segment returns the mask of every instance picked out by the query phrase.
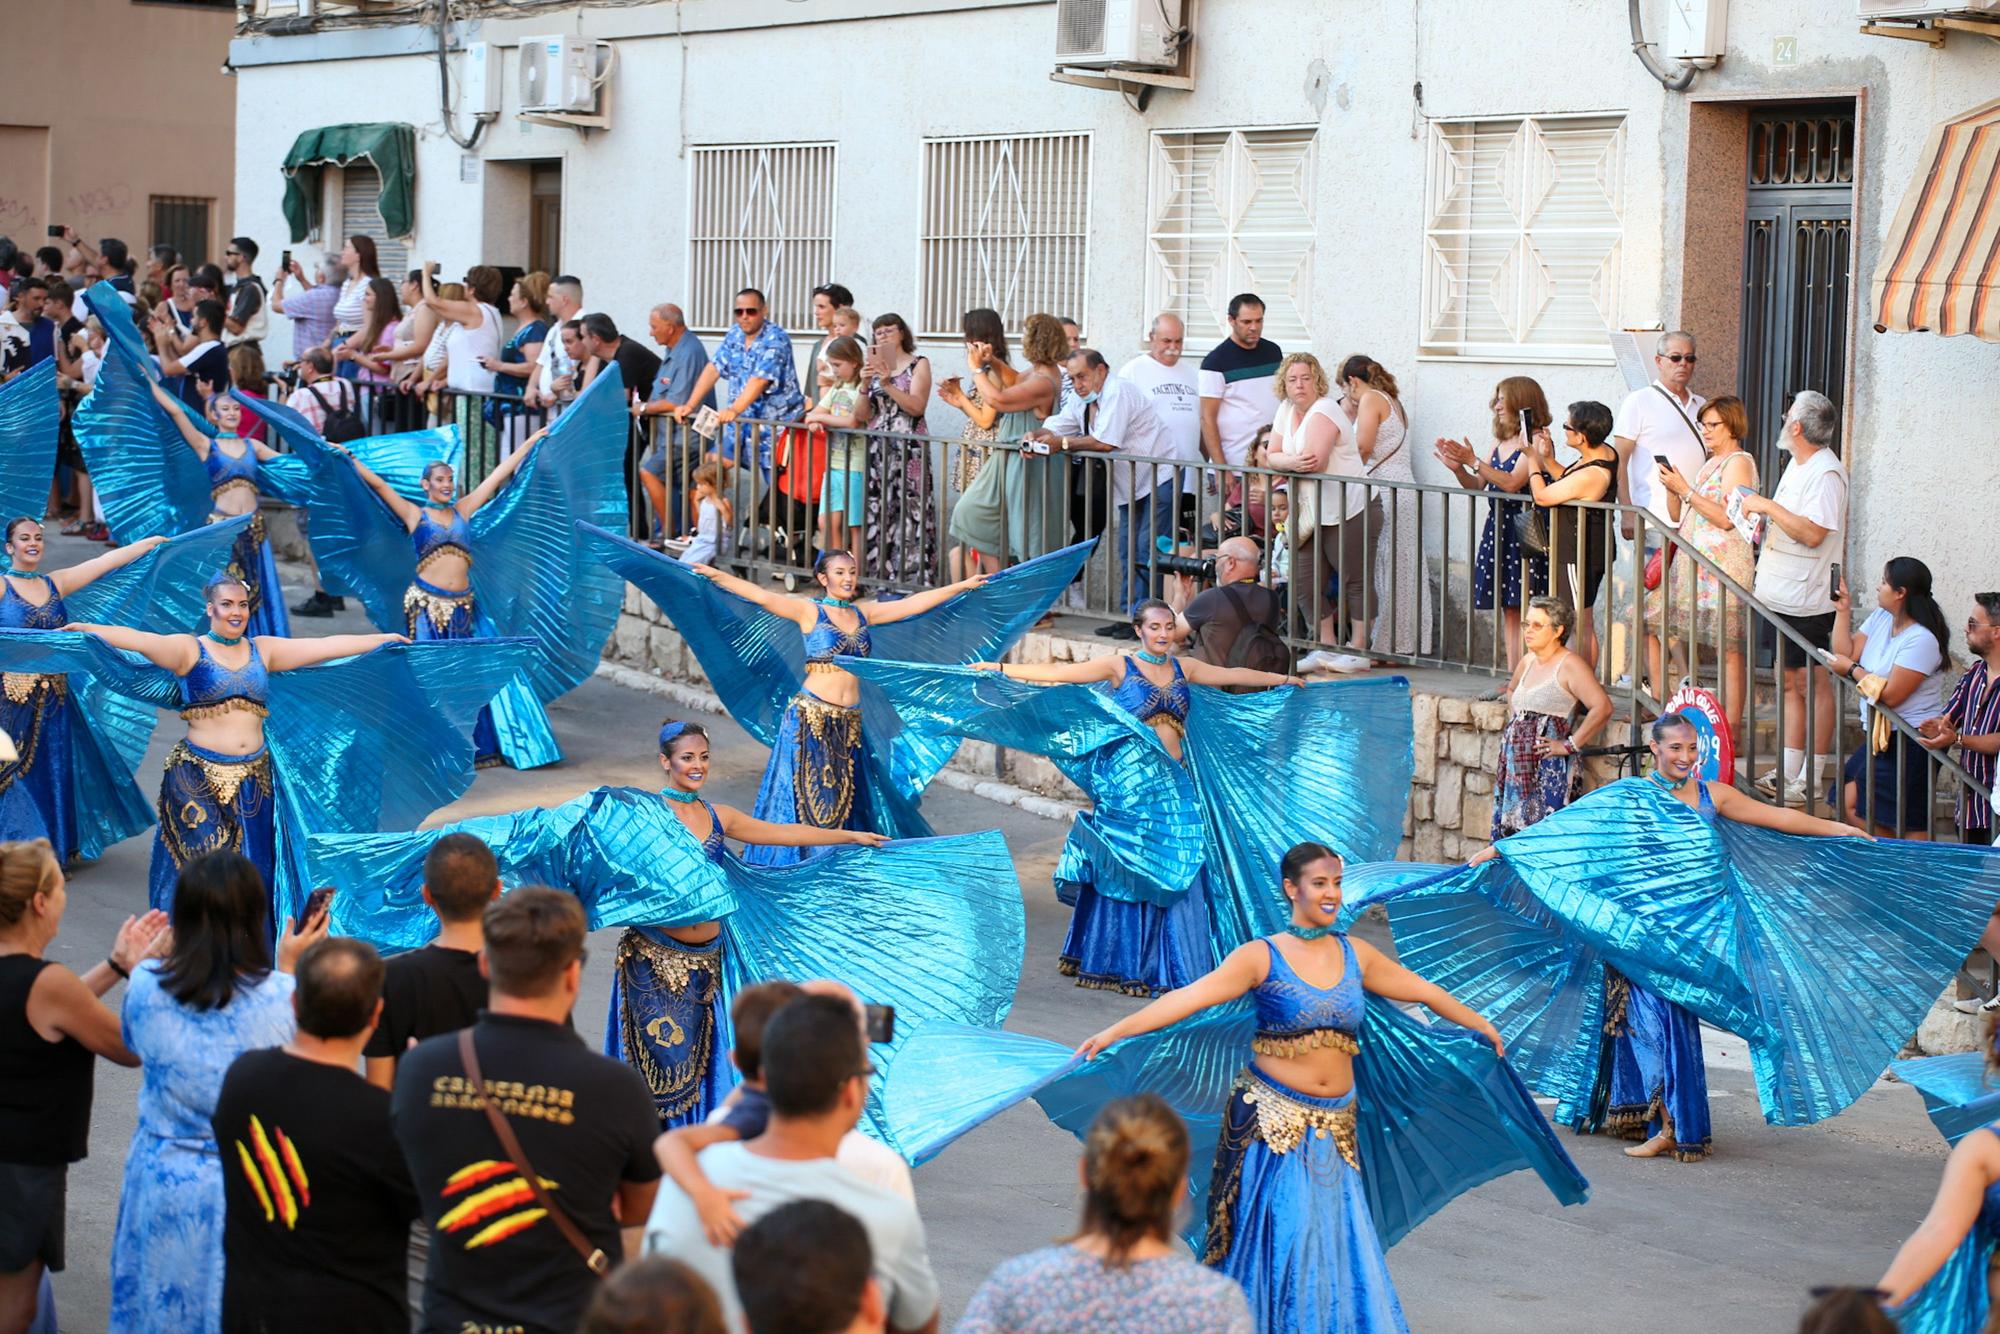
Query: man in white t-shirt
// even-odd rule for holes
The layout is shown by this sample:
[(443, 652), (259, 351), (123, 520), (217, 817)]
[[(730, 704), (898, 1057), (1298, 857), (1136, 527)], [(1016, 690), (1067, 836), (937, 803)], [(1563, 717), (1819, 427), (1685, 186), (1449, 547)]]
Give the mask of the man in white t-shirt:
[[(1792, 456), (1771, 497), (1748, 496), (1742, 504), (1744, 514), (1767, 516), (1767, 526), (1752, 588), (1756, 597), (1817, 651), (1830, 649), (1835, 619), (1834, 574), (1844, 541), (1848, 480), (1834, 447), (1838, 414), (1826, 396), (1808, 390), (1797, 393), (1785, 418), (1782, 441)], [(1808, 790), (1805, 760), (1805, 704), (1809, 677), (1814, 698), (1812, 790), (1822, 792), (1832, 760), (1830, 751), (1835, 720), (1833, 683), (1820, 667), (1806, 665), (1790, 638), (1774, 634), (1785, 696), (1781, 767), (1758, 778), (1759, 789), (1790, 804), (1804, 804)]]
[[(812, 1198), (833, 1204), (860, 1222), (868, 1235), (875, 1277), (892, 1331), (935, 1331), (939, 1314), (939, 1288), (929, 1260), (923, 1225), (911, 1201), (859, 1179), (835, 1161), (841, 1140), (859, 1122), (872, 1069), (850, 1003), (837, 997), (813, 995), (786, 1004), (766, 1025), (760, 1062), (771, 1109), (766, 1132), (751, 1141), (714, 1144), (698, 1155), (702, 1172), (721, 1190), (738, 1193), (736, 1211), (749, 1225), (789, 1201)], [(661, 1190), (645, 1226), (645, 1250), (682, 1261), (699, 1273), (720, 1298), (729, 1329), (744, 1327), (729, 1251), (710, 1244), (690, 1198), (676, 1186)]]
[[(1706, 456), (1697, 422), (1706, 399), (1688, 389), (1696, 364), (1695, 337), (1684, 330), (1659, 334), (1655, 347), (1656, 380), (1627, 396), (1615, 415), (1612, 443), (1619, 457), (1619, 502), (1650, 509), (1664, 527), (1671, 526), (1668, 492), (1657, 482), (1658, 458), (1664, 456), (1684, 477), (1695, 478)], [(1629, 515), (1621, 523), (1626, 538), (1636, 537), (1636, 524)]]
[(560, 332), (564, 322), (583, 319), (589, 312), (583, 307), (583, 290), (579, 279), (570, 275), (561, 275), (551, 281), (546, 295), (550, 316), (550, 336), (543, 341), (535, 370), (531, 372), (524, 390), (526, 406), (552, 408), (557, 405), (556, 381), (566, 376), (575, 377), (577, 364), (564, 347)]

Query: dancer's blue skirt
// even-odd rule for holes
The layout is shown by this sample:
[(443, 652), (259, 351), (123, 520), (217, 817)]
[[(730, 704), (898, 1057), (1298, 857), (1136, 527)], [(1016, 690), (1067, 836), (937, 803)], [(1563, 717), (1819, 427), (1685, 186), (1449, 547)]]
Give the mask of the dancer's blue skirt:
[(1121, 900), (1100, 893), (1088, 883), (1062, 887), (1075, 896), (1072, 920), (1058, 961), (1062, 974), (1076, 978), (1079, 986), (1144, 997), (1188, 985), (1213, 967), (1205, 879), (1198, 875), (1184, 895), (1169, 906)]
[(14, 742), (19, 759), (0, 765), (0, 842), (47, 838), (60, 862), (69, 863), (78, 853), (78, 834), (73, 812), (71, 709), (65, 676), (20, 676), (9, 674), (0, 697), (0, 729)]
[[(518, 676), (479, 714), (474, 730), (475, 756), (480, 765), (504, 762), (517, 769), (536, 768), (562, 759), (543, 705), (526, 679)], [(439, 588), (418, 577), (405, 593), (406, 633), (417, 642), (494, 637), (497, 633), (470, 590), (456, 591)]]
[(1279, 1083), (1253, 1064), (1240, 1073), (1226, 1111), (1212, 1176), (1204, 1261), (1234, 1279), (1244, 1288), (1259, 1334), (1407, 1334), (1408, 1329), (1373, 1221), (1356, 1154), (1354, 1091), (1333, 1099), (1304, 1094)]
[[(268, 747), (242, 757), (210, 751), (182, 740), (170, 752), (165, 763), (157, 809), (158, 822), (149, 875), (149, 906), (170, 911), (181, 866), (202, 855), (225, 850), (239, 853), (254, 863), (268, 887), (276, 884), (276, 826), (272, 766)], [(284, 922), (272, 921), (273, 933), (283, 930)]]
[(689, 945), (653, 929), (637, 927), (626, 929), (617, 948), (604, 1050), (641, 1072), (652, 1092), (663, 1130), (702, 1122), (729, 1092), (733, 1081), (721, 1054), (728, 1045), (727, 1006), (722, 979), (723, 937), (703, 945)]

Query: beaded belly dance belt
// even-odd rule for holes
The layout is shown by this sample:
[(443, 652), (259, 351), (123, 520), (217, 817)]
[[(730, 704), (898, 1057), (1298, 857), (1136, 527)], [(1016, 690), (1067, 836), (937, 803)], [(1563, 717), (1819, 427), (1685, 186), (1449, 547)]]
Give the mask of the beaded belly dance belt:
[(1318, 1106), (1298, 1100), (1248, 1067), (1238, 1073), (1232, 1090), (1254, 1109), (1259, 1136), (1274, 1153), (1285, 1154), (1297, 1148), (1309, 1132), (1316, 1138), (1332, 1138), (1338, 1152), (1351, 1168), (1359, 1171), (1356, 1134), (1357, 1118), (1353, 1099), (1336, 1108)]

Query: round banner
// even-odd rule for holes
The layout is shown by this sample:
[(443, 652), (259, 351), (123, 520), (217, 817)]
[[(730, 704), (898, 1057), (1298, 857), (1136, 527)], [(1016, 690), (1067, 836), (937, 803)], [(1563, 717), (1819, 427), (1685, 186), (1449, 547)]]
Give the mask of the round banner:
[(1666, 703), (1667, 712), (1678, 712), (1689, 719), (1698, 734), (1700, 745), (1700, 776), (1709, 781), (1733, 782), (1735, 758), (1731, 731), (1720, 701), (1714, 692), (1685, 683)]

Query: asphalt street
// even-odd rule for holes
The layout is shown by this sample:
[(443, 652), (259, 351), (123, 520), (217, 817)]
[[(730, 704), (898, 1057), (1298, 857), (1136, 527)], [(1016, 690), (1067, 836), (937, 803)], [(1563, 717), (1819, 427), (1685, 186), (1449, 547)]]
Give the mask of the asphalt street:
[[(1708, 1034), (1716, 1154), (1702, 1165), (1627, 1161), (1618, 1143), (1559, 1134), (1593, 1184), (1589, 1204), (1562, 1209), (1533, 1177), (1516, 1173), (1469, 1193), (1426, 1222), (1389, 1254), (1409, 1322), (1418, 1331), (1783, 1331), (1793, 1328), (1814, 1284), (1872, 1283), (1928, 1204), (1945, 1152), (1910, 1088), (1883, 1083), (1838, 1119), (1808, 1129), (1780, 1130), (1763, 1125), (1742, 1044), (1726, 1034)], [(946, 1328), (995, 1262), (1069, 1233), (1077, 1222), (1076, 1143), (1028, 1104), (973, 1132), (915, 1174), (920, 1204), (945, 1297)], [(1137, 1002), (1077, 988), (1055, 971), (1068, 911), (1056, 901), (1048, 878), (1065, 832), (1062, 824), (938, 785), (925, 799), (925, 813), (941, 833), (999, 827), (1013, 851), (1027, 907), (1028, 950), (1009, 1027), (1073, 1044)], [(671, 707), (664, 699), (594, 679), (550, 709), (566, 761), (531, 773), (487, 769), (463, 799), (435, 821), (554, 803), (601, 784), (655, 784), (658, 770), (650, 738)], [(68, 1269), (55, 1281), (63, 1329), (103, 1330), (108, 1306), (109, 1252), (140, 1074), (99, 1062), (90, 1156), (69, 1173)], [(73, 877), (67, 916), (50, 956), (81, 970), (103, 955), (120, 919), (143, 908), (150, 837), (131, 839)], [(767, 753), (724, 718), (704, 717), (715, 739), (710, 796), (748, 809)], [(592, 943), (578, 1027), (595, 1042), (607, 1007), (613, 931)], [(139, 782), (151, 801), (163, 755), (183, 729), (165, 715)], [(297, 621), (299, 634), (366, 628), (353, 612), (334, 621)], [(50, 569), (91, 555), (80, 542), (54, 543)]]

